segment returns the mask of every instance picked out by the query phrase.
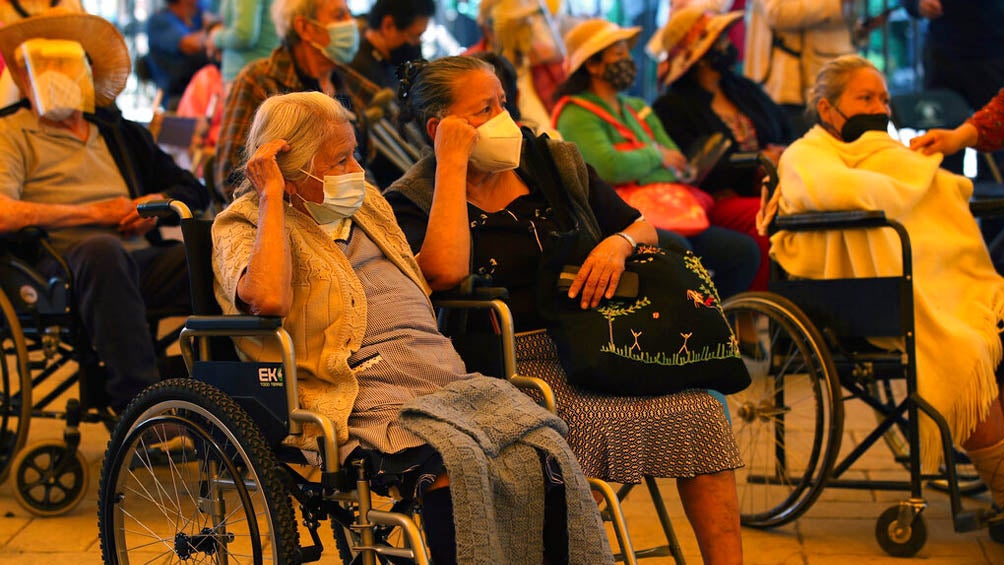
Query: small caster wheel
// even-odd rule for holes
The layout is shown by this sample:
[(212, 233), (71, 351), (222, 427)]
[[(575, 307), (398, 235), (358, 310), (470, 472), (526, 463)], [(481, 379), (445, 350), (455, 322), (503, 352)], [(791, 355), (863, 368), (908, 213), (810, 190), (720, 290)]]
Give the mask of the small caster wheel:
[(12, 461), (12, 471), (15, 482), (13, 493), (18, 503), (30, 513), (43, 517), (62, 515), (70, 511), (80, 503), (86, 493), (89, 479), (89, 468), (81, 453), (76, 449), (71, 455), (65, 442), (57, 440), (47, 440), (24, 447)]
[(881, 548), (889, 555), (896, 557), (912, 557), (925, 545), (927, 536), (926, 526), (923, 516), (918, 514), (909, 526), (899, 526), (898, 521), (900, 510), (899, 506), (893, 506), (884, 511), (877, 520), (875, 531), (876, 538)]

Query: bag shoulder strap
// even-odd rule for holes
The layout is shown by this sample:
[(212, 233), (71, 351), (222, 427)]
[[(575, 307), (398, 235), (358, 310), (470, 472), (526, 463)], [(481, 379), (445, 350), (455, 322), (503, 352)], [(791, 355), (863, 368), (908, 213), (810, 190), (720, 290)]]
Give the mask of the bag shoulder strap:
[[(570, 103), (581, 107), (592, 113), (615, 128), (619, 134), (625, 139), (630, 148), (638, 148), (646, 145), (621, 121), (616, 118), (600, 105), (579, 97), (565, 96), (557, 101), (552, 116), (552, 127), (557, 128), (557, 121), (565, 106)], [(653, 132), (646, 122), (640, 119), (633, 107), (624, 102), (624, 105), (632, 116), (641, 126), (650, 139), (654, 140)]]

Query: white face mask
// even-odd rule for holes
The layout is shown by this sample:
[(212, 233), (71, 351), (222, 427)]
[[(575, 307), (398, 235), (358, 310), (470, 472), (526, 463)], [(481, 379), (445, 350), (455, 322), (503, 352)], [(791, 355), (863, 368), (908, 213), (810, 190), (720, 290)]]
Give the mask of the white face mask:
[(324, 199), (320, 204), (308, 201), (300, 197), (309, 215), (320, 225), (328, 224), (351, 216), (362, 206), (366, 192), (364, 172), (348, 173), (340, 175), (325, 175), (323, 179), (317, 177), (302, 169), (302, 173), (323, 183)]
[(329, 23), (325, 27), (329, 36), (329, 42), (325, 47), (314, 42), (310, 43), (321, 52), (331, 61), (341, 64), (349, 64), (354, 59), (359, 47), (360, 39), (358, 27), (354, 19), (350, 19), (346, 21)]
[(506, 110), (476, 128), (479, 135), (474, 148), (470, 156), (470, 163), (483, 172), (495, 173), (514, 169), (519, 166), (523, 139), (520, 128), (512, 119)]
[(74, 111), (83, 109), (83, 94), (79, 85), (72, 78), (58, 71), (45, 71), (32, 78), (32, 86), (39, 114), (43, 118), (58, 122), (66, 119), (72, 115)]

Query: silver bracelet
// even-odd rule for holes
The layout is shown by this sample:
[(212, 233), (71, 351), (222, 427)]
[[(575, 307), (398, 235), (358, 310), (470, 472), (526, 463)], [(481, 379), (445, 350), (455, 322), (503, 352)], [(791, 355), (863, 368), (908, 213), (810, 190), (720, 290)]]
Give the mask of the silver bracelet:
[(631, 245), (632, 249), (636, 248), (637, 244), (635, 240), (629, 235), (625, 232), (621, 231), (616, 233), (613, 235), (619, 236), (627, 241)]

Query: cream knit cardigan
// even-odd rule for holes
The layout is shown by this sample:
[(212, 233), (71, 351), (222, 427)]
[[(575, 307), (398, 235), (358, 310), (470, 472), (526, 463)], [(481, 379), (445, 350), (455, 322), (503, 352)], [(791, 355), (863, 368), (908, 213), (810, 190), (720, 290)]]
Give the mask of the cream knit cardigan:
[[(339, 445), (348, 441), (348, 419), (358, 392), (358, 381), (346, 361), (360, 346), (366, 331), (367, 305), (364, 290), (348, 259), (334, 241), (308, 216), (291, 207), (285, 207), (285, 229), (292, 256), (293, 303), (290, 313), (283, 320), (283, 326), (290, 333), (295, 349), (300, 404), (302, 408), (327, 416), (335, 426)], [(253, 192), (237, 199), (216, 217), (213, 227), (213, 262), (216, 297), (225, 315), (242, 313), (235, 303), (237, 284), (248, 264), (258, 225), (258, 196)], [(368, 184), (364, 204), (353, 216), (354, 225), (363, 230), (382, 252), (428, 296), (430, 291), (390, 207), (377, 188)], [(241, 338), (235, 340), (241, 357), (248, 360), (279, 362), (282, 356), (274, 339)], [(287, 439), (288, 443), (310, 450), (317, 450), (317, 427), (306, 425), (302, 436)]]
[[(955, 441), (961, 443), (986, 416), (998, 393), (994, 370), (1002, 358), (1000, 330), (1004, 312), (1004, 279), (995, 271), (978, 227), (967, 206), (973, 189), (970, 180), (939, 168), (942, 155), (926, 156), (913, 152), (883, 132), (868, 132), (852, 143), (843, 143), (817, 126), (787, 149), (780, 162), (779, 215), (810, 211), (877, 209), (906, 226), (913, 247), (914, 289), (918, 385), (920, 395), (946, 418)], [(794, 276), (818, 279), (849, 277), (899, 276), (902, 264), (897, 235), (889, 229), (841, 232), (777, 233), (771, 239), (771, 256)], [(942, 454), (936, 428), (929, 418), (921, 417), (921, 457), (926, 469), (935, 468)]]

